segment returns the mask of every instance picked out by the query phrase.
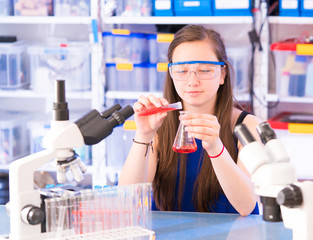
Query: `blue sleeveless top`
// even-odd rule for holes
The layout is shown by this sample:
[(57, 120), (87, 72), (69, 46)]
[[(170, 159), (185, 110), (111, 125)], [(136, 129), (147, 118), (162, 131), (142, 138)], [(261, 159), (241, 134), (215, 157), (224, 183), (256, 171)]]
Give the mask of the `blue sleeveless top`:
[[(180, 211), (195, 212), (197, 211), (194, 206), (192, 199), (194, 195), (194, 185), (196, 181), (198, 175), (199, 175), (203, 159), (203, 156), (201, 156), (203, 149), (201, 140), (196, 139), (197, 147), (197, 152), (187, 154), (187, 159), (186, 172), (185, 187), (181, 201), (181, 207)], [(238, 213), (228, 200), (224, 193), (220, 193), (219, 197), (215, 203), (212, 207), (212, 212), (217, 213)], [(178, 161), (178, 169), (177, 174), (175, 196), (178, 196), (178, 189), (180, 161)], [(175, 198), (175, 205), (172, 211), (178, 211), (178, 200), (179, 199)], [(251, 214), (259, 214), (258, 203), (255, 207)], [(158, 210), (155, 204), (154, 198), (152, 204), (152, 210)]]

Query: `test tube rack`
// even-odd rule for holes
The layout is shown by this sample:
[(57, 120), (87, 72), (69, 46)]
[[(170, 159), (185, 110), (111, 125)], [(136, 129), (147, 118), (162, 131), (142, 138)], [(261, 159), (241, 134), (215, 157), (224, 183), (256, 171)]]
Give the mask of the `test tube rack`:
[(143, 183), (141, 184), (135, 184), (124, 186), (111, 186), (103, 188), (87, 189), (81, 190), (77, 192), (71, 192), (67, 191), (61, 196), (45, 198), (44, 201), (45, 205), (46, 225), (45, 223), (46, 233), (46, 239), (60, 239), (64, 240), (81, 239), (141, 239), (139, 240), (148, 239), (154, 239), (154, 232), (144, 228), (149, 225), (149, 212), (151, 208), (152, 190), (151, 183)]

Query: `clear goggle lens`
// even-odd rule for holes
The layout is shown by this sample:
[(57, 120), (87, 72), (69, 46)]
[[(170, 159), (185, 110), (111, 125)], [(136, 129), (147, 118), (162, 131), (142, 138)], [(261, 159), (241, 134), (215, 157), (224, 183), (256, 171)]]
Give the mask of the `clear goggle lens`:
[(222, 62), (216, 62), (219, 63), (218, 65), (213, 63), (174, 63), (169, 66), (169, 71), (172, 78), (173, 79), (179, 81), (184, 81), (189, 79), (191, 72), (195, 73), (198, 79), (203, 80), (211, 80), (215, 78), (220, 73), (221, 69), (221, 65), (225, 65), (220, 63)]

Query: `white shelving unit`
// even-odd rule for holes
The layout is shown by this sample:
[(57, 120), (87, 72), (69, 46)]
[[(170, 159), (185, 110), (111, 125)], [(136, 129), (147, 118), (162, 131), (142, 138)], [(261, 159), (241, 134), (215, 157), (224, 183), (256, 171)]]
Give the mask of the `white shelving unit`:
[[(307, 32), (313, 34), (313, 17), (287, 17), (273, 16), (268, 18), (272, 33), (271, 42), (275, 42), (282, 41), (288, 38), (296, 38), (300, 37), (303, 33)], [(272, 109), (269, 109), (269, 117), (271, 117), (282, 111), (291, 111), (298, 112), (305, 111), (312, 112), (313, 106), (313, 97), (281, 97), (276, 93), (275, 86), (268, 90), (270, 92), (267, 96), (267, 102), (272, 103), (279, 102), (276, 108)], [(271, 74), (271, 71), (269, 71), (269, 82), (279, 82), (279, 78), (277, 81), (274, 75)], [(274, 59), (269, 59), (269, 65), (273, 60)]]
[[(98, 16), (98, 0), (90, 0), (90, 17), (66, 17), (44, 16), (6, 16), (0, 17), (0, 29), (1, 35), (10, 35), (17, 36), (17, 40), (27, 40), (31, 42), (42, 41), (50, 37), (55, 37), (79, 41), (89, 41), (91, 45), (91, 90), (79, 92), (66, 92), (66, 99), (69, 105), (69, 113), (79, 111), (88, 111), (92, 109), (96, 109), (103, 112), (104, 90), (104, 74), (101, 67), (103, 51), (97, 27), (99, 21)], [(25, 111), (32, 113), (51, 113), (54, 99), (54, 91), (42, 93), (37, 91), (29, 90), (0, 90), (0, 109), (4, 110)], [(94, 161), (100, 161), (105, 157), (102, 148), (104, 148), (101, 143), (92, 147)], [(0, 171), (7, 171), (9, 166), (0, 164)], [(92, 167), (88, 167), (88, 172), (91, 173)]]

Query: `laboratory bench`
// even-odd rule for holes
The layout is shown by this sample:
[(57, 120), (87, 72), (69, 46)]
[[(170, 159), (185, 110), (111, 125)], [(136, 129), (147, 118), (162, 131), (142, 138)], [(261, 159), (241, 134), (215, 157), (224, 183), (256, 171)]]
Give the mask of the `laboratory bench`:
[[(194, 213), (196, 212), (159, 212), (153, 211), (151, 214), (151, 226), (148, 228), (154, 231), (156, 236), (156, 240), (172, 239), (187, 240), (187, 239), (198, 240), (203, 239), (226, 240), (292, 240), (292, 231), (284, 227), (283, 222), (264, 222), (261, 215), (251, 215), (244, 217), (234, 214)], [(0, 237), (9, 234), (9, 217), (6, 215), (4, 206), (0, 206)]]

